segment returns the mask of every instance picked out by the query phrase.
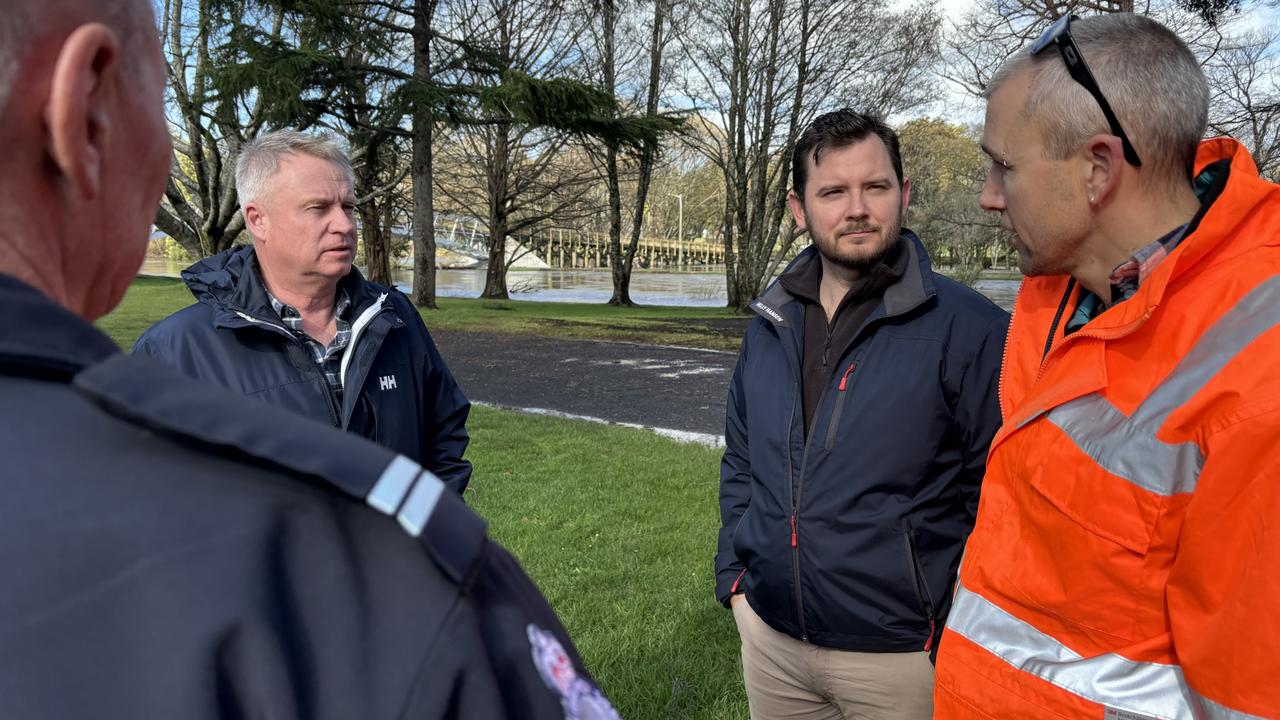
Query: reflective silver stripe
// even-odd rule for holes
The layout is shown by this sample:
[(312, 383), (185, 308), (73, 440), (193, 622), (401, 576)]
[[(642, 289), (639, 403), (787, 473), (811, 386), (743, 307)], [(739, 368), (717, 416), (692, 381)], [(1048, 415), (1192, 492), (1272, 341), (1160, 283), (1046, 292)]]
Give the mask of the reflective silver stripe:
[(1107, 400), (1096, 393), (1078, 398), (1053, 409), (1047, 419), (1066, 433), (1078, 448), (1105, 470), (1153, 493), (1165, 496), (1194, 490), (1204, 460), (1199, 448), (1194, 442), (1168, 444), (1154, 436), (1163, 423), (1163, 417), (1144, 425), (1136, 412), (1132, 418), (1126, 417)]
[(1264, 720), (1263, 716), (1258, 716), (1229, 708), (1214, 702), (1196, 693), (1195, 695), (1201, 706), (1203, 717), (1213, 720)]
[(444, 489), (443, 483), (431, 472), (423, 470), (419, 476), (417, 482), (397, 515), (397, 519), (400, 525), (412, 535), (417, 536), (422, 532), (430, 515), (437, 503)]
[(418, 464), (403, 456), (397, 455), (386, 468), (367, 496), (366, 501), (370, 506), (387, 515), (394, 515), (399, 507), (414, 480), (423, 470)]
[(1173, 665), (1137, 662), (1112, 653), (1084, 658), (1052, 637), (1011, 615), (987, 600), (961, 586), (957, 591), (947, 627), (978, 645), (1018, 670), (1033, 675), (1083, 699), (1112, 708), (1169, 720), (1194, 720), (1193, 700), (1180, 668)]
[(1107, 471), (1154, 493), (1168, 495), (1194, 491), (1204, 460), (1199, 448), (1194, 442), (1172, 444), (1159, 440), (1156, 435), (1171, 413), (1191, 399), (1237, 355), (1260, 336), (1280, 324), (1280, 277), (1273, 277), (1254, 288), (1210, 327), (1170, 373), (1128, 418), (1106, 399), (1095, 393), (1080, 397), (1051, 410), (1047, 419), (1065, 432), (1081, 450)]

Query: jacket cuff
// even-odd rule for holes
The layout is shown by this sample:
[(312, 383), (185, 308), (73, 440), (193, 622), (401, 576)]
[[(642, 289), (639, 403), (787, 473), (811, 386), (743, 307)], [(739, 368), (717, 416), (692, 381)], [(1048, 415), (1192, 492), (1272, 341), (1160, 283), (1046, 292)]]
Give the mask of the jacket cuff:
[(735, 565), (720, 571), (717, 575), (716, 596), (719, 603), (726, 608), (730, 608), (730, 598), (735, 594), (744, 590), (742, 584), (747, 569), (739, 564)]

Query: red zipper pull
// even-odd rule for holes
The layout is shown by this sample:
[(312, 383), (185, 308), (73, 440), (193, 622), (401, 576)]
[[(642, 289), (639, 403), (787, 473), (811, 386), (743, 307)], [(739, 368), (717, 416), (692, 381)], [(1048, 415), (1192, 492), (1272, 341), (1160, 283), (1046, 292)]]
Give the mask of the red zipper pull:
[(924, 646), (923, 651), (928, 652), (930, 651), (933, 643), (934, 635), (936, 627), (935, 625), (935, 621), (931, 619), (930, 622), (930, 633), (928, 638)]
[(798, 541), (796, 527), (796, 516), (793, 511), (791, 518), (791, 547), (795, 549), (798, 545)]
[(853, 361), (849, 367), (848, 367), (843, 375), (837, 390), (842, 392), (846, 390), (848, 378), (855, 370), (858, 363), (857, 361)]

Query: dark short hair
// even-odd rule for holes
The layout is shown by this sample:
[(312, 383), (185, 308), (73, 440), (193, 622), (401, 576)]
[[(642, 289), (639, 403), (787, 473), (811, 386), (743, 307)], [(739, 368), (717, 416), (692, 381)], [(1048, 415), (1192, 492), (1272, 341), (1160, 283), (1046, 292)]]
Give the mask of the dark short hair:
[(877, 117), (857, 112), (847, 108), (824, 114), (814, 119), (799, 138), (793, 152), (792, 163), (792, 179), (794, 192), (803, 200), (808, 171), (807, 158), (811, 156), (816, 167), (824, 150), (843, 148), (873, 136), (880, 139), (888, 152), (899, 186), (903, 185), (903, 175), (899, 139), (895, 131)]

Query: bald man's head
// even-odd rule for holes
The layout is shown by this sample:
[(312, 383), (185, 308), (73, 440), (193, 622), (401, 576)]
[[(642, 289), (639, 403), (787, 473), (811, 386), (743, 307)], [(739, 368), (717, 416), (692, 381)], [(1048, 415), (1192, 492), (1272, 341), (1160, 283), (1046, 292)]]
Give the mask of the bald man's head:
[(144, 33), (154, 33), (155, 29), (150, 4), (147, 0), (5, 0), (3, 12), (0, 12), (0, 118), (4, 117), (15, 78), (31, 52), (45, 42), (60, 41), (76, 27), (87, 22), (100, 22), (117, 31), (127, 51), (134, 49)]
[(0, 146), (6, 150), (0, 157), (0, 272), (21, 279), (88, 320), (100, 317), (118, 303), (140, 265), (172, 158), (164, 109), (165, 66), (149, 0), (6, 0), (0, 19)]

